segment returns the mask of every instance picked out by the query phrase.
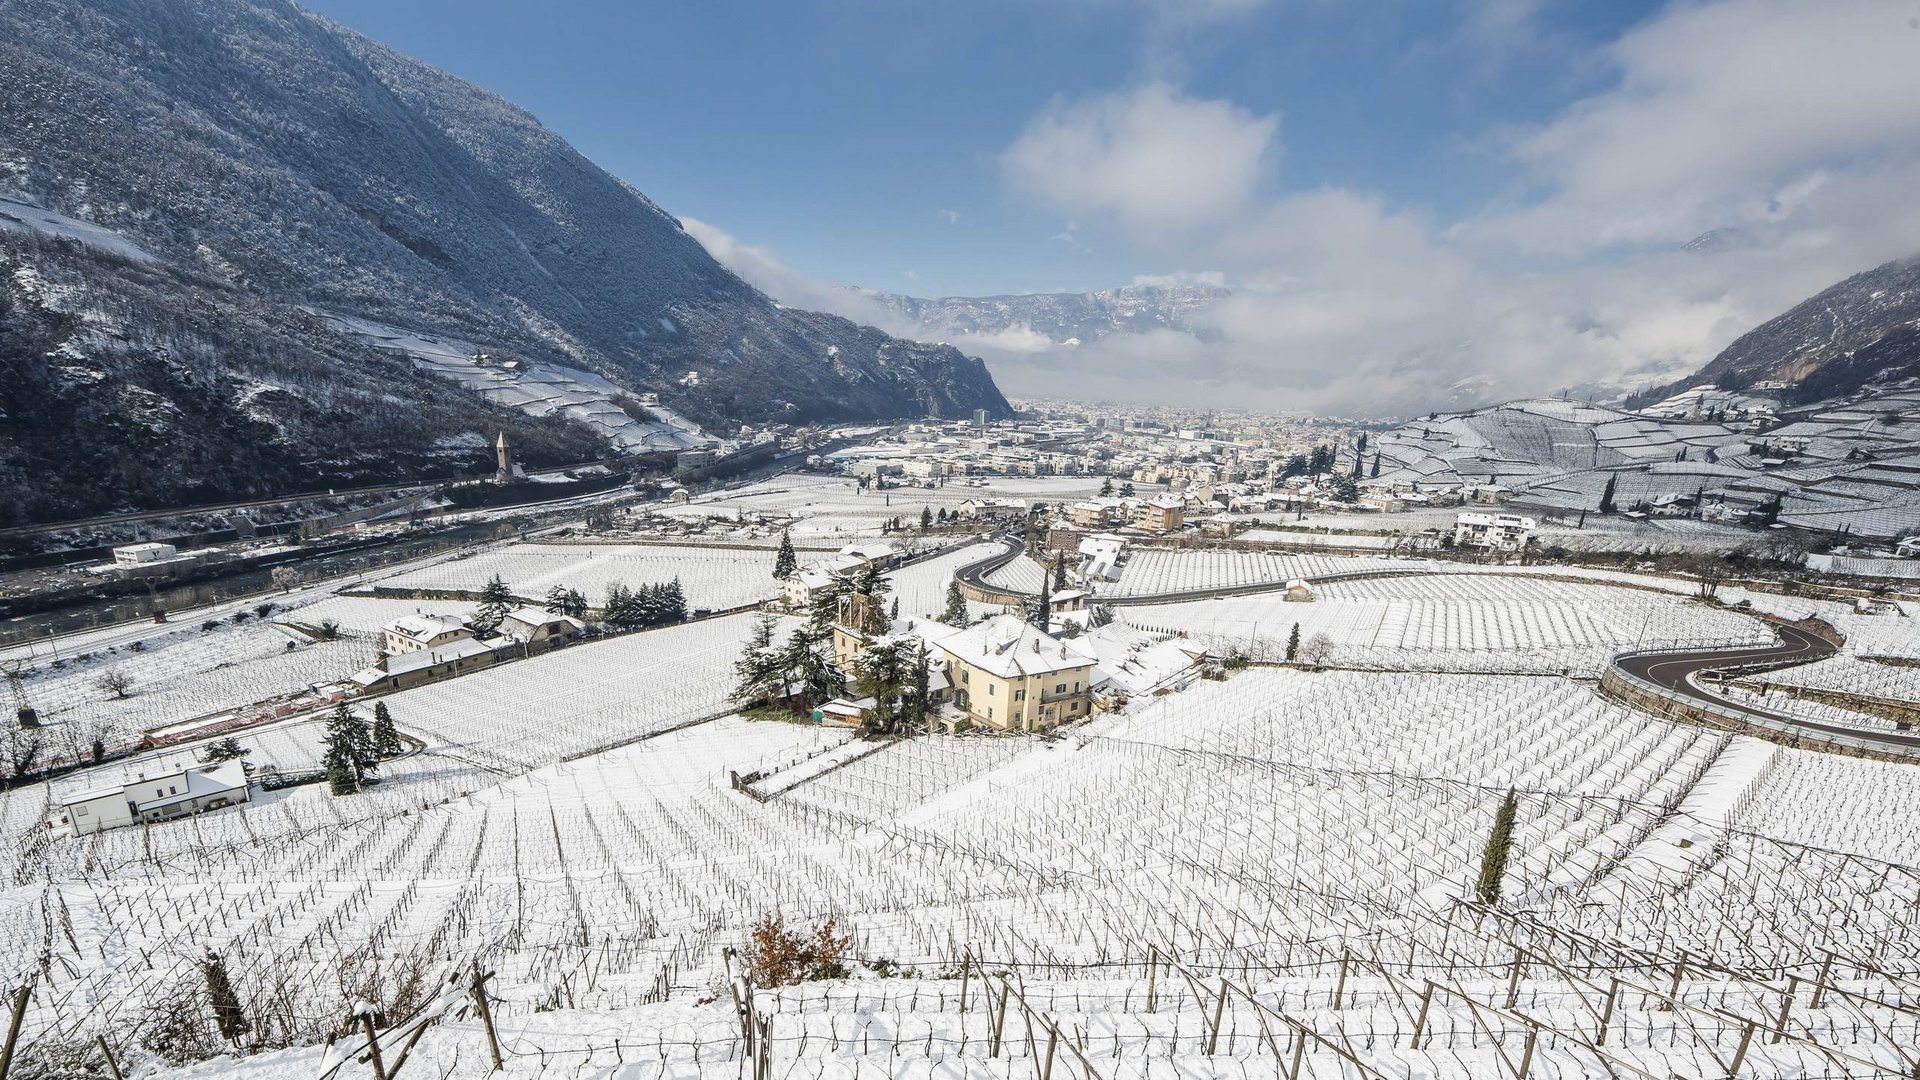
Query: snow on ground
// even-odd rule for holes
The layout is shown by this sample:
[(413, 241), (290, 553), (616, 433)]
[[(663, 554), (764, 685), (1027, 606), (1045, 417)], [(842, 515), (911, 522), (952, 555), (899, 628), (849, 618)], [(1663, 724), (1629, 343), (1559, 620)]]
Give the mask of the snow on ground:
[(1315, 586), (1314, 602), (1288, 602), (1278, 593), (1117, 608), (1120, 621), (1152, 632), (1184, 633), (1217, 654), (1238, 651), (1255, 659), (1282, 660), (1293, 627), (1298, 625), (1303, 643), (1323, 633), (1333, 644), (1328, 664), (1394, 670), (1442, 670), (1568, 673), (1594, 678), (1611, 655), (1628, 647), (1658, 648), (1679, 644), (1762, 644), (1774, 639), (1772, 631), (1749, 616), (1650, 591), (1495, 574), (1446, 574), (1330, 582)]
[(638, 586), (680, 579), (690, 608), (726, 609), (773, 598), (781, 584), (772, 577), (773, 552), (695, 545), (564, 543), (531, 542), (505, 545), (464, 559), (449, 560), (387, 581), (389, 587), (478, 591), (497, 575), (517, 595), (539, 603), (555, 586), (579, 590), (594, 604), (599, 605), (612, 585)]
[(733, 666), (757, 616), (745, 613), (614, 637), (500, 665), (457, 678), (396, 693), (385, 699), (399, 726), (426, 739), (433, 748), (489, 766), (515, 772), (594, 751), (729, 710)]

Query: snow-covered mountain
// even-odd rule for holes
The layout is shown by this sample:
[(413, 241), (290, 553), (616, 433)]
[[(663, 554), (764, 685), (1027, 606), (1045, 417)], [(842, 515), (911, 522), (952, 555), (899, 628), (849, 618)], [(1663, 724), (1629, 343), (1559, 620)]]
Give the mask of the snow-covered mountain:
[(1017, 352), (1094, 343), (1112, 336), (1168, 329), (1206, 336), (1207, 329), (1199, 314), (1229, 293), (1225, 288), (1199, 285), (1134, 285), (1085, 293), (1054, 293), (929, 299), (860, 289), (861, 295), (916, 326), (915, 335), (923, 340), (948, 341), (967, 348), (972, 342)]
[(677, 220), (510, 103), (281, 0), (11, 0), (0, 7), (0, 241), (0, 496), (19, 518), (446, 470), (441, 451), (475, 428), (516, 427), (529, 454), (569, 458), (592, 452), (594, 433), (564, 421), (498, 416), (476, 394), (417, 373), (411, 360), (340, 330), (332, 315), (464, 343), (531, 367), (564, 367), (642, 392), (698, 422), (843, 420), (1009, 410), (983, 364), (952, 349), (901, 340), (836, 316), (781, 308), (713, 260)]
[(1743, 389), (1757, 382), (1781, 382), (1792, 401), (1810, 402), (1846, 394), (1870, 382), (1920, 376), (1920, 255), (1890, 262), (1845, 279), (1737, 338), (1699, 372), (1632, 398), (1634, 404), (1657, 401), (1683, 388), (1711, 382), (1726, 389)]

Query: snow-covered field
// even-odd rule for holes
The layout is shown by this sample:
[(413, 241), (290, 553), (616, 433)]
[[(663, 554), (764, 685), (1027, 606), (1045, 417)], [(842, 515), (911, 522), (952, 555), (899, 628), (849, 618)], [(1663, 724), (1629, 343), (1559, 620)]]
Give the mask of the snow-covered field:
[(1220, 654), (1237, 651), (1257, 660), (1281, 660), (1295, 624), (1303, 642), (1324, 634), (1335, 646), (1326, 661), (1336, 666), (1384, 669), (1564, 673), (1595, 678), (1610, 655), (1629, 647), (1655, 648), (1686, 644), (1763, 644), (1773, 639), (1772, 631), (1750, 616), (1651, 591), (1502, 574), (1440, 574), (1331, 582), (1316, 586), (1313, 603), (1287, 602), (1277, 593), (1118, 608), (1121, 621), (1156, 632), (1183, 632)]
[(692, 545), (537, 543), (508, 544), (467, 558), (450, 560), (383, 582), (390, 587), (478, 591), (497, 575), (517, 595), (540, 602), (553, 587), (577, 589), (593, 604), (601, 603), (611, 585), (638, 586), (680, 579), (690, 608), (725, 609), (772, 598), (781, 586), (772, 576), (773, 552)]
[[(1560, 672), (1592, 675), (1608, 654), (1636, 644), (1766, 642), (1773, 634), (1749, 614), (1692, 600), (1688, 582), (1582, 571), (1527, 577), (1493, 567), (1440, 575), (1418, 560), (1139, 549), (1109, 594), (1134, 597), (1309, 578), (1317, 599), (1287, 604), (1279, 593), (1115, 608), (1120, 619), (1266, 658), (1283, 649), (1293, 625), (1336, 644), (1335, 671), (1255, 668), (1153, 694), (1049, 739), (966, 735), (863, 744), (846, 731), (730, 715), (731, 669), (755, 617), (745, 613), (585, 643), (388, 696), (392, 716), (425, 749), (385, 764), (376, 787), (336, 799), (321, 785), (273, 791), (240, 808), (77, 839), (45, 830), (46, 786), (0, 790), (0, 971), (38, 972), (19, 1077), (75, 1076), (103, 1037), (129, 1077), (322, 1077), (353, 1005), (440, 1017), (413, 1049), (404, 1076), (462, 1076), (488, 1071), (486, 1040), (453, 981), (483, 966), (511, 1077), (752, 1076), (721, 957), (770, 912), (802, 927), (830, 915), (851, 933), (856, 979), (754, 991), (756, 1013), (771, 1020), (772, 1074), (797, 1080), (1186, 1077), (1477, 1077), (1529, 1075), (1722, 1076), (1740, 1045), (1747, 1076), (1901, 1075), (1920, 1033), (1909, 999), (1920, 960), (1920, 852), (1908, 826), (1920, 771), (1775, 747), (1622, 708)], [(263, 624), (179, 636), (30, 682), (56, 708), (142, 716), (88, 688), (110, 662), (166, 717), (209, 702), (249, 703), (308, 671), (364, 664), (379, 624), (431, 602), (318, 598)], [(770, 551), (548, 542), (498, 546), (406, 574), (401, 584), (472, 590), (496, 573), (524, 594), (680, 577), (695, 607), (771, 596)], [(983, 493), (973, 488), (858, 494), (840, 480), (784, 476), (675, 511), (800, 515), (795, 535), (833, 539)], [(1849, 634), (1849, 651), (1797, 675), (1912, 694), (1911, 671), (1862, 657), (1919, 655), (1905, 616), (1857, 616), (1787, 597), (1722, 596), (1780, 614), (1829, 616)], [(220, 955), (262, 1052), (212, 1062), (200, 958)], [(954, 569), (994, 549), (975, 543), (891, 574), (902, 617), (938, 614)], [(1519, 806), (1498, 906), (1472, 905), (1489, 831), (1509, 790)], [(243, 735), (259, 759), (313, 765), (317, 721), (303, 719)], [(1095, 483), (997, 480), (991, 490), (1059, 501)], [(303, 645), (296, 628), (334, 620), (344, 639)], [(1417, 573), (1344, 582), (1319, 579), (1359, 568)], [(1825, 973), (1823, 1009), (1806, 997)], [(340, 1080), (371, 1074), (349, 1059)]]

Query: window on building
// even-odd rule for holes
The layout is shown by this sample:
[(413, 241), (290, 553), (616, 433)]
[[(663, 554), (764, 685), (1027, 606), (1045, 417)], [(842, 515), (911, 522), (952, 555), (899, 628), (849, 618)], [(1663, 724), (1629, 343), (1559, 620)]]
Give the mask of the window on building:
[(74, 808), (74, 815), (76, 818), (89, 816), (90, 810), (85, 806), (79, 806)]
[(960, 681), (963, 685), (969, 682), (969, 671), (963, 667), (960, 672)]
[(1067, 689), (1067, 684), (1063, 682), (1057, 685), (1056, 689), (1056, 693), (1065, 693)]
[(1073, 713), (1077, 713), (1079, 708), (1079, 701), (1073, 701), (1069, 703), (1069, 711)]
[(1024, 701), (1026, 698), (1026, 691), (1023, 689), (1015, 691), (1014, 701)]

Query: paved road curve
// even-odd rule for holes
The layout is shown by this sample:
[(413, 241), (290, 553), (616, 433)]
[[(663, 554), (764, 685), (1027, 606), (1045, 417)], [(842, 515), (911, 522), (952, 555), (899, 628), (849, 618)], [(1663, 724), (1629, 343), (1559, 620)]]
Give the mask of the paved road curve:
[(1753, 718), (1760, 726), (1805, 732), (1813, 736), (1838, 735), (1907, 755), (1920, 755), (1920, 733), (1861, 728), (1820, 722), (1741, 704), (1698, 687), (1688, 680), (1695, 673), (1712, 669), (1766, 663), (1808, 663), (1834, 655), (1836, 647), (1822, 638), (1790, 625), (1775, 624), (1781, 638), (1775, 645), (1736, 649), (1631, 654), (1620, 658), (1616, 664), (1623, 672), (1669, 690), (1681, 696)]

